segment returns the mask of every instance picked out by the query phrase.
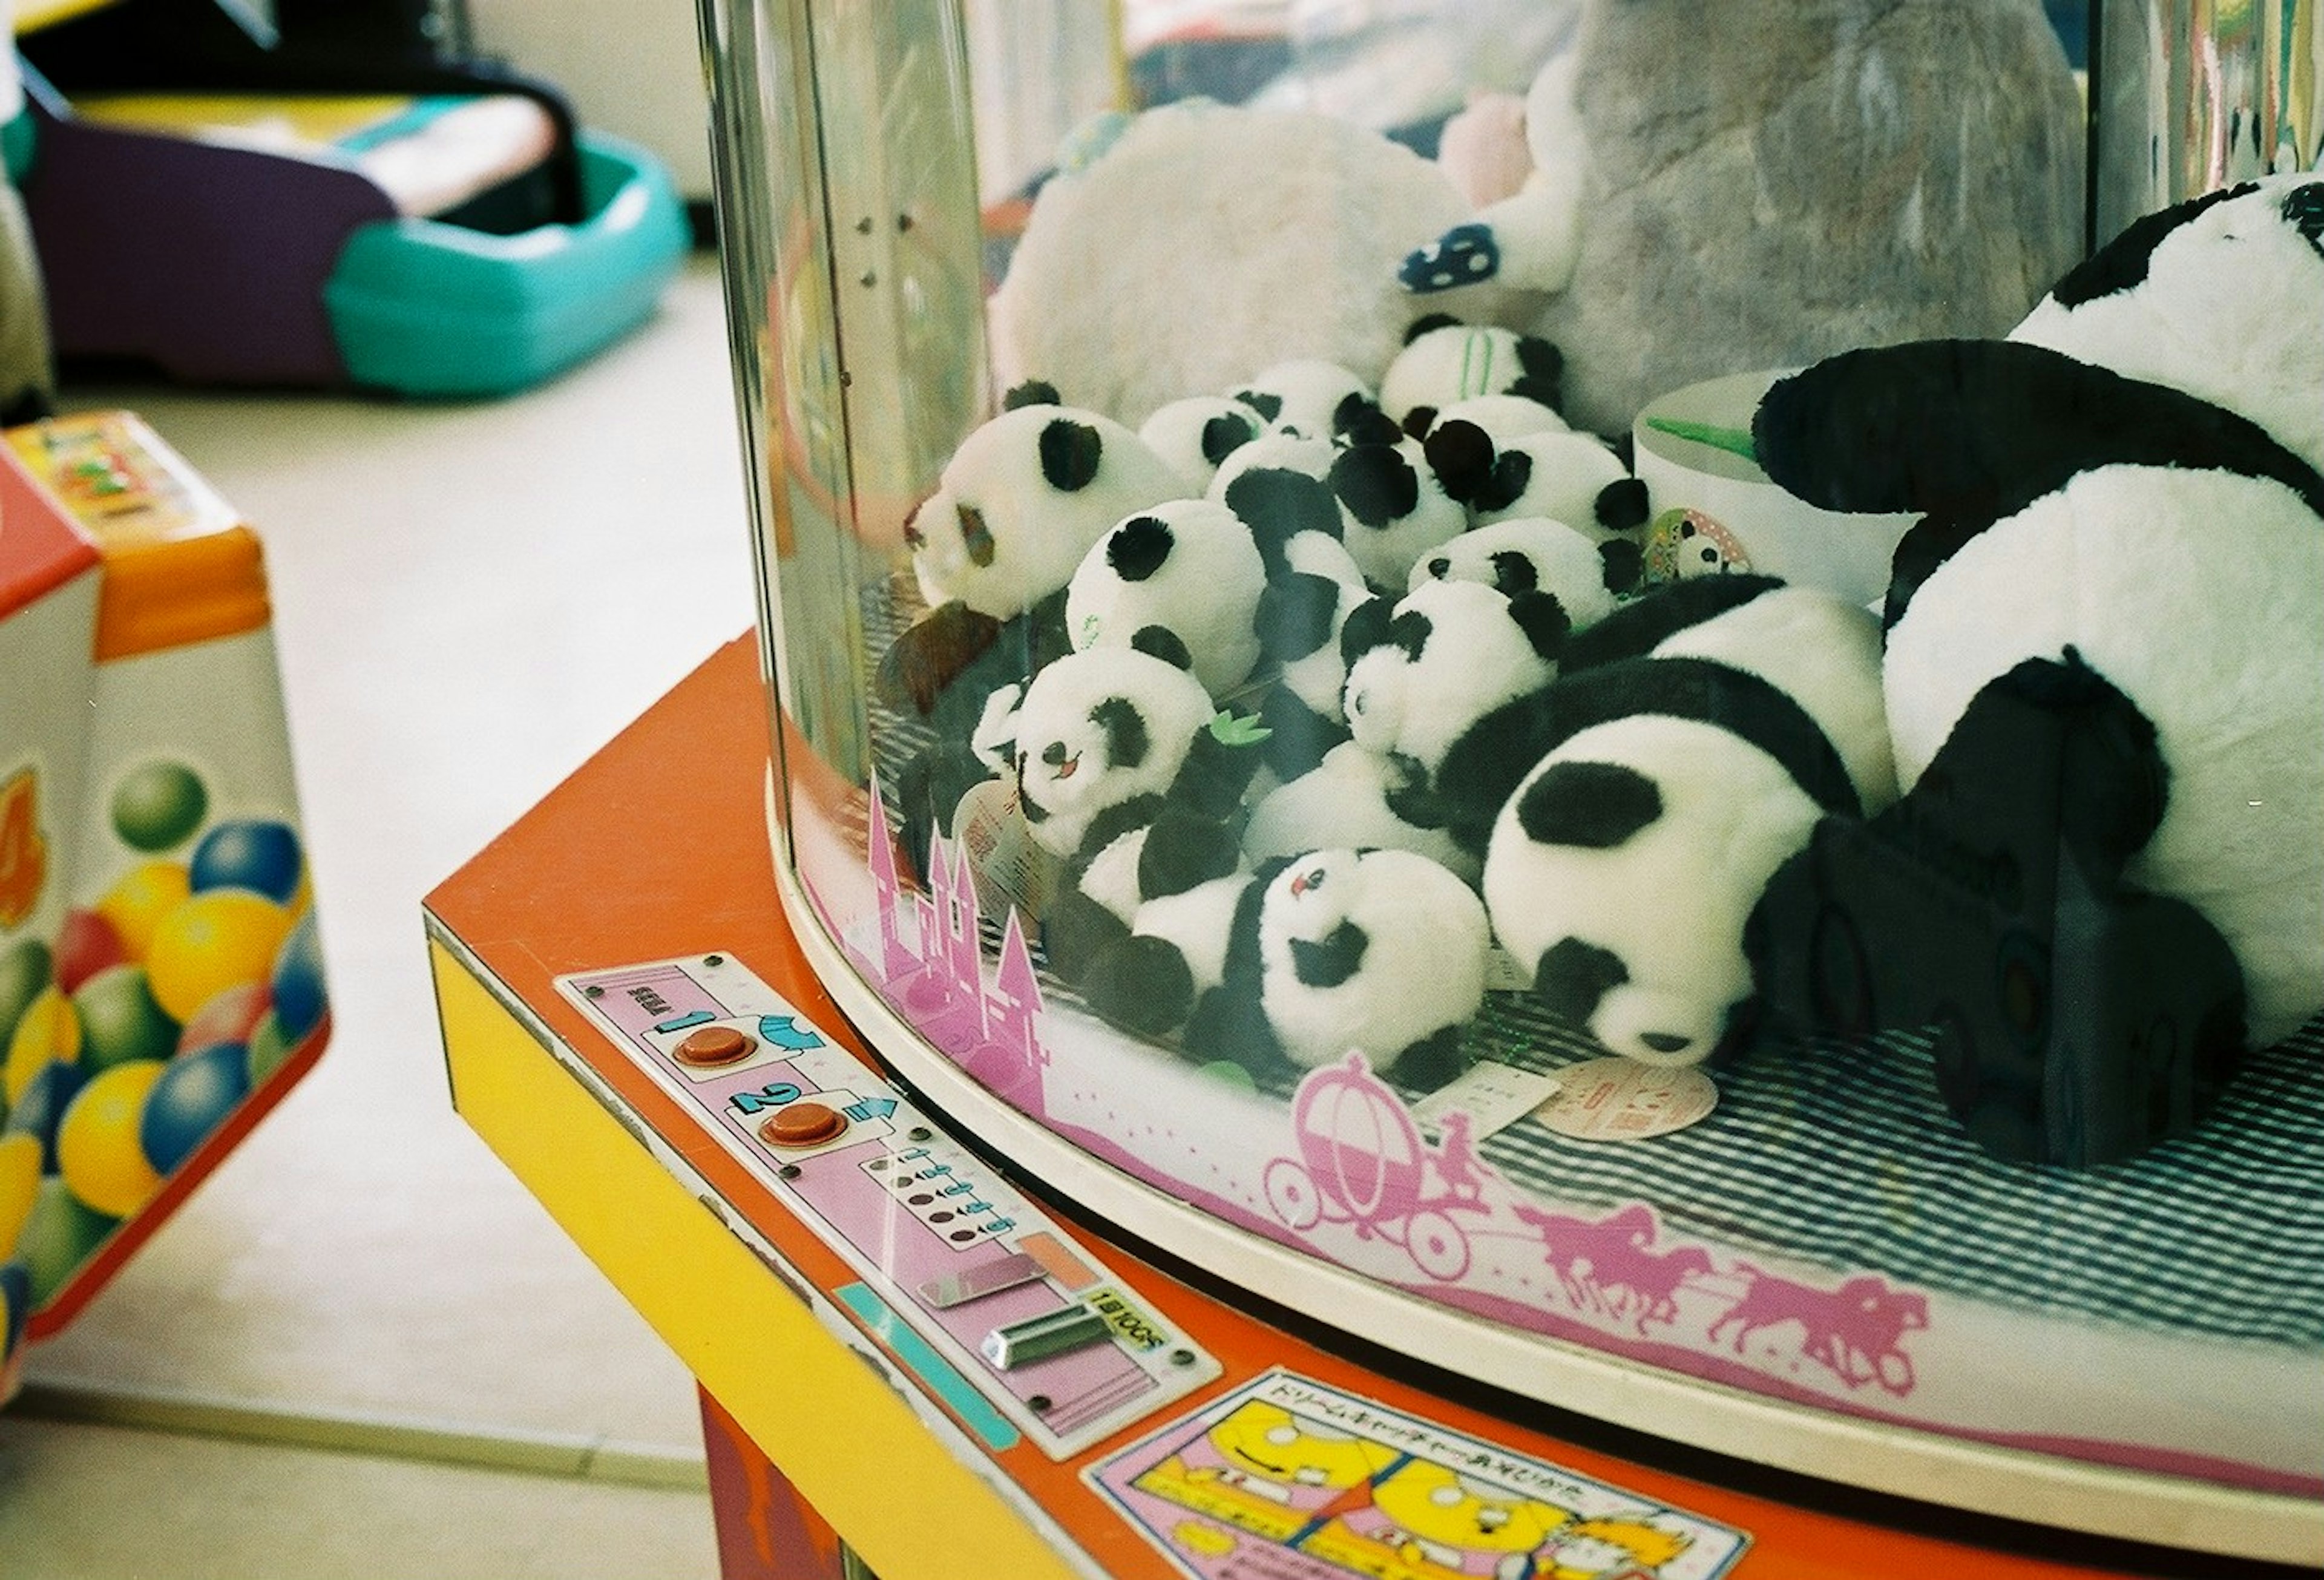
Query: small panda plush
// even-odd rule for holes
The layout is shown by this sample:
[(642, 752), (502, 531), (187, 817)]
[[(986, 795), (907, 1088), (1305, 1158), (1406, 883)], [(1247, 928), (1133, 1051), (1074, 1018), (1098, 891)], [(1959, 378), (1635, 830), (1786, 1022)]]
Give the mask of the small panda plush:
[(1532, 591), (1552, 591), (1561, 599), (1576, 629), (1587, 628), (1614, 611), (1618, 597), (1637, 589), (1641, 558), (1636, 544), (1622, 538), (1595, 539), (1559, 520), (1545, 518), (1514, 518), (1473, 528), (1447, 541), (1414, 565), (1408, 588), (1415, 591), (1426, 580), (1474, 581), (1492, 587), (1508, 597)]
[(1512, 392), (1474, 397), (1441, 408), (1416, 408), (1402, 424), (1406, 431), (1424, 439), (1439, 426), (1452, 421), (1468, 422), (1482, 430), (1495, 444), (1508, 444), (1545, 434), (1561, 434), (1572, 431), (1562, 414), (1536, 399)]
[(1328, 477), (1341, 449), (1328, 435), (1309, 436), (1282, 430), (1268, 430), (1253, 440), (1234, 449), (1217, 465), (1205, 496), (1222, 501), (1238, 478), (1250, 471), (1294, 471), (1319, 481)]
[(1536, 403), (1554, 416), (1562, 409), (1563, 355), (1552, 342), (1493, 326), (1470, 326), (1440, 314), (1417, 320), (1381, 381), (1378, 401), (1388, 417), (1412, 432), (1425, 431), (1436, 414), (1452, 406), (1482, 397), (1516, 395)]
[(1233, 398), (1259, 414), (1269, 428), (1309, 437), (1333, 437), (1357, 412), (1378, 409), (1372, 390), (1360, 376), (1336, 363), (1310, 358), (1290, 360), (1272, 364), (1233, 391)]
[(1383, 592), (1397, 592), (1407, 586), (1411, 566), (1425, 555), (1471, 526), (1466, 506), (1449, 493), (1435, 473), (1420, 442), (1405, 436), (1393, 443), (1362, 441), (1339, 446), (1325, 478), (1340, 502), (1345, 521), (1344, 542), (1370, 584)]
[(1495, 825), (1483, 867), (1482, 891), (1496, 936), (1533, 974), (1533, 992), (1550, 1008), (1615, 1052), (1648, 1064), (1696, 1064), (1729, 1050), (1749, 1030), (1755, 978), (1743, 946), (1747, 922), (1770, 875), (1805, 843), (1824, 807), (1777, 758), (1734, 729), (1705, 720), (1643, 711), (1576, 731), (1526, 776)]
[(1178, 471), (1189, 497), (1200, 497), (1208, 491), (1220, 465), (1237, 449), (1259, 437), (1267, 427), (1261, 416), (1246, 403), (1226, 396), (1191, 396), (1171, 401), (1156, 409), (1139, 428), (1139, 436)]
[(1348, 619), (1373, 597), (1340, 537), (1343, 526), (1338, 502), (1319, 481), (1299, 472), (1261, 468), (1231, 480), (1222, 491), (1226, 504), (1250, 527), (1267, 565), (1267, 583), (1255, 618), (1267, 666), (1274, 672), (1259, 704), (1259, 723), (1269, 732), (1261, 748), (1267, 767), (1280, 782), (1311, 771), (1330, 749), (1348, 739), (1340, 699), (1347, 669), (1340, 638)]
[(1196, 499), (1170, 501), (1131, 516), (1113, 528), (1088, 553), (1068, 585), (1065, 611), (1068, 635), (1076, 651), (1102, 647), (1134, 647), (1190, 671), (1213, 698), (1224, 698), (1250, 676), (1264, 651), (1257, 618), (1268, 572), (1252, 528), (1223, 503)]
[(1393, 607), (1351, 620), (1342, 638), (1349, 659), (1342, 706), (1353, 742), (1389, 767), (1388, 804), (1403, 820), (1431, 828), (1444, 822), (1435, 803), (1436, 774), (1447, 750), (1482, 718), (1504, 704), (1543, 690), (1558, 673), (1558, 659), (1573, 624), (1563, 603), (1551, 592), (1536, 590), (1508, 597), (1479, 582), (1425, 580)]
[(1201, 997), (1185, 1031), (1184, 1048), (1192, 1059), (1235, 1061), (1260, 1076), (1277, 1078), (1318, 1068), (1360, 1050), (1374, 1066), (1416, 1088), (1440, 1087), (1464, 1069), (1462, 1033), (1481, 1007), (1490, 936), (1483, 906), (1466, 883), (1434, 863), (1408, 851), (1333, 849), (1264, 864), (1243, 886), (1233, 914), (1219, 985)]
[(1651, 517), (1651, 497), (1645, 482), (1633, 475), (1611, 447), (1593, 436), (1565, 431), (1543, 431), (1498, 443), (1481, 426), (1458, 417), (1440, 420), (1424, 440), (1425, 454), (1449, 492), (1467, 504), (1480, 527), (1517, 519), (1545, 518), (1563, 523), (1602, 542), (1621, 537), (1637, 555), (1639, 533)]
[(1189, 672), (1136, 648), (1099, 648), (1059, 658), (1032, 678), (1016, 712), (1010, 751), (1021, 809), (1033, 841), (1065, 860), (1064, 891), (1043, 923), (1051, 964), (1070, 983), (1101, 948), (1120, 935), (1142, 902), (1229, 874), (1239, 863), (1240, 801), (1259, 759)]
[[(1819, 828), (1816, 846), (1771, 884), (1760, 927), (1768, 996), (1795, 1024), (1854, 1032), (1920, 1024), (1946, 1011), (1936, 1055), (1941, 1085), (1970, 1134), (2000, 1156), (2070, 1163), (2113, 1162), (2200, 1122), (2247, 1045), (2287, 1036), (2324, 1003), (2324, 176), (2256, 181), (2144, 219), (2064, 279), (2009, 340), (1918, 342), (1835, 356), (1770, 388), (1753, 425), (1760, 462), (1782, 487), (1831, 510), (1921, 512), (1896, 550), (1887, 602), (1884, 693), (1904, 798), (1885, 819)], [(1843, 915), (1867, 969), (1838, 977), (1825, 939)], [(2005, 867), (2033, 879), (1989, 892), (1961, 876)], [(2225, 944), (2223, 969), (2200, 942), (2190, 918)]]

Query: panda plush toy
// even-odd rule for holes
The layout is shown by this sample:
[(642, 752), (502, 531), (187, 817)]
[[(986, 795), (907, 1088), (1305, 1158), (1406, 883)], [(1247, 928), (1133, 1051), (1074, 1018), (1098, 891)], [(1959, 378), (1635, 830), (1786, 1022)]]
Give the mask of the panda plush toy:
[[(1517, 396), (1548, 414), (1549, 423), (1561, 428), (1563, 355), (1552, 342), (1489, 325), (1470, 326), (1444, 315), (1433, 315), (1416, 321), (1381, 381), (1378, 402), (1388, 417), (1411, 433), (1424, 433), (1445, 409), (1469, 401)], [(1543, 418), (1536, 413), (1521, 419), (1538, 427)]]
[(1537, 431), (1499, 442), (1480, 425), (1459, 415), (1439, 420), (1424, 439), (1424, 452), (1446, 491), (1468, 505), (1479, 527), (1512, 519), (1545, 518), (1563, 522), (1601, 541), (1628, 544), (1626, 555), (1643, 554), (1638, 539), (1652, 513), (1650, 491), (1609, 446), (1592, 436), (1563, 430)]
[(1765, 996), (1799, 1027), (1847, 1033), (1933, 1025), (1939, 1088), (1972, 1137), (2004, 1158), (2085, 1165), (2128, 1157), (2200, 1122), (2249, 1044), (2285, 1037), (2324, 1001), (2324, 176), (2251, 182), (2144, 219), (2063, 279), (2008, 341), (1914, 343), (1836, 356), (1771, 388), (1754, 422), (1758, 456), (1773, 479), (1807, 501), (1833, 510), (1920, 511), (1896, 552), (1886, 616), (1885, 703), (1906, 795), (1885, 818), (1828, 822), (1771, 885), (1754, 930)]
[[(1497, 937), (1531, 975), (1536, 997), (1616, 1052), (1648, 1063), (1693, 1064), (1734, 1052), (1753, 1027), (1757, 996), (1746, 933), (1765, 885), (1825, 816), (1859, 818), (1894, 798), (1894, 777), (1882, 715), (1877, 621), (1867, 611), (1828, 593), (1761, 582), (1678, 584), (1648, 596), (1569, 643), (1569, 667), (1554, 684), (1498, 716), (1496, 750), (1521, 749), (1534, 759), (1492, 816), (1480, 884)], [(1453, 775), (1465, 752), (1443, 770), (1448, 802), (1478, 790)], [(1686, 590), (1715, 585), (1719, 599)]]
[(1360, 1049), (1374, 1067), (1413, 1087), (1434, 1090), (1465, 1068), (1462, 1035), (1482, 1005), (1490, 937), (1483, 906), (1466, 883), (1425, 858), (1405, 850), (1332, 849), (1268, 862), (1243, 882), (1236, 896), (1217, 985), (1199, 997), (1183, 1034), (1186, 1053), (1201, 1061), (1231, 1060), (1262, 1078), (1283, 1079), (1325, 1065)]
[(1156, 409), (1139, 428), (1139, 436), (1180, 473), (1189, 497), (1200, 497), (1208, 491), (1219, 468), (1236, 450), (1259, 437), (1268, 427), (1260, 415), (1247, 403), (1227, 396), (1191, 396), (1173, 400)]
[(1111, 529), (1090, 551), (1068, 584), (1065, 609), (1067, 637), (1077, 652), (1099, 647), (1136, 648), (1190, 671), (1213, 698), (1223, 698), (1247, 682), (1264, 653), (1257, 616), (1267, 587), (1268, 565), (1252, 528), (1222, 502), (1194, 499), (1167, 502), (1131, 516)]
[(1475, 528), (1449, 540), (1413, 566), (1409, 588), (1416, 591), (1425, 579), (1481, 582), (1508, 596), (1547, 589), (1557, 592), (1577, 629), (1593, 624), (1613, 611), (1618, 598), (1637, 591), (1643, 557), (1637, 543), (1623, 537), (1596, 539), (1557, 519), (1514, 518)]
[(1100, 648), (1058, 658), (1031, 680), (1013, 714), (1007, 749), (1029, 835), (1038, 845), (1065, 860), (1061, 891), (1042, 923), (1050, 965), (1069, 983), (1079, 981), (1091, 960), (1124, 932), (1141, 904), (1232, 873), (1239, 865), (1242, 795), (1259, 762), (1249, 738), (1185, 669), (1133, 648)]
[(1341, 432), (1355, 413), (1378, 409), (1375, 394), (1359, 375), (1334, 362), (1311, 358), (1291, 360), (1270, 365), (1233, 391), (1233, 398), (1258, 414), (1270, 429), (1308, 437), (1331, 437)]
[(968, 745), (994, 695), (1071, 649), (1065, 622), (1065, 584), (1091, 543), (1128, 513), (1177, 497), (1185, 488), (1175, 470), (1137, 436), (1103, 417), (1059, 405), (1054, 387), (1032, 381), (1010, 391), (1002, 412), (973, 431), (947, 462), (935, 491), (912, 512), (904, 528), (916, 580), (929, 610), (890, 643), (873, 680), (879, 701), (924, 716), (936, 739), (903, 767), (895, 787), (906, 858), (923, 871), (931, 835), (948, 822), (961, 796), (988, 773)]

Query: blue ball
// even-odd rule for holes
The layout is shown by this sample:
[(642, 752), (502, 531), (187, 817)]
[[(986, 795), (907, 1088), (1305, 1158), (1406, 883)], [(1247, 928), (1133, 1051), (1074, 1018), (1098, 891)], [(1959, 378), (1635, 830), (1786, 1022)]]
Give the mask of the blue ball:
[(297, 1044), (320, 1020), (327, 1005), (322, 959), (315, 913), (310, 910), (299, 920), (281, 945), (273, 968), (269, 988), (273, 1015), (285, 1044)]
[(250, 1084), (247, 1053), (242, 1043), (219, 1043), (176, 1056), (168, 1062), (147, 1097), (140, 1117), (139, 1143), (148, 1162), (162, 1176), (173, 1172), (248, 1094)]
[(283, 822), (266, 820), (242, 820), (219, 823), (205, 835), (195, 850), (189, 865), (190, 889), (196, 894), (217, 888), (243, 888), (260, 894), (286, 905), (298, 891), (302, 871), (301, 846), (297, 833)]
[(64, 1114), (88, 1079), (89, 1072), (78, 1064), (53, 1061), (34, 1076), (6, 1118), (5, 1130), (10, 1133), (29, 1133), (41, 1139), (43, 1173), (58, 1173), (57, 1137)]

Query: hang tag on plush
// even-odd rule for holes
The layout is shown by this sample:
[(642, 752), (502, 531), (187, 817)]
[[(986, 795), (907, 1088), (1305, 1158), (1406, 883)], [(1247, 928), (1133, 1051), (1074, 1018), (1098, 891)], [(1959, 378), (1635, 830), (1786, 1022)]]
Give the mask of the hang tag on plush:
[(1440, 1138), (1444, 1116), (1457, 1111), (1469, 1116), (1471, 1141), (1479, 1141), (1516, 1123), (1555, 1097), (1561, 1083), (1552, 1076), (1489, 1061), (1477, 1062), (1453, 1081), (1416, 1102), (1410, 1109), (1414, 1120), (1431, 1142)]
[(996, 918), (1011, 906), (1030, 918), (1043, 916), (1056, 895), (1061, 862), (1032, 840), (1013, 780), (995, 777), (975, 785), (963, 796), (954, 812), (952, 838), (966, 853), (980, 910)]
[(1716, 1107), (1719, 1091), (1710, 1077), (1698, 1068), (1653, 1066), (1618, 1057), (1607, 1057), (1564, 1068), (1557, 1072), (1561, 1090), (1536, 1112), (1541, 1121), (1563, 1135), (1590, 1141), (1630, 1141), (1659, 1136), (1691, 1125), (1708, 1116)]

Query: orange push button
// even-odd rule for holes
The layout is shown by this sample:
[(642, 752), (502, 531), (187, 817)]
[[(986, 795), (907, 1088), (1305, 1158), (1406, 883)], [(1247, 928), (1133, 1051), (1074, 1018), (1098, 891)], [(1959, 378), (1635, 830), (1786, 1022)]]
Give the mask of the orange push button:
[(800, 1147), (818, 1144), (839, 1135), (847, 1126), (846, 1116), (826, 1105), (810, 1101), (800, 1101), (783, 1107), (763, 1123), (758, 1130), (761, 1136), (774, 1146)]
[(715, 1068), (734, 1063), (747, 1056), (754, 1047), (753, 1041), (742, 1033), (730, 1026), (705, 1026), (689, 1034), (672, 1050), (673, 1057), (682, 1063), (697, 1068)]

